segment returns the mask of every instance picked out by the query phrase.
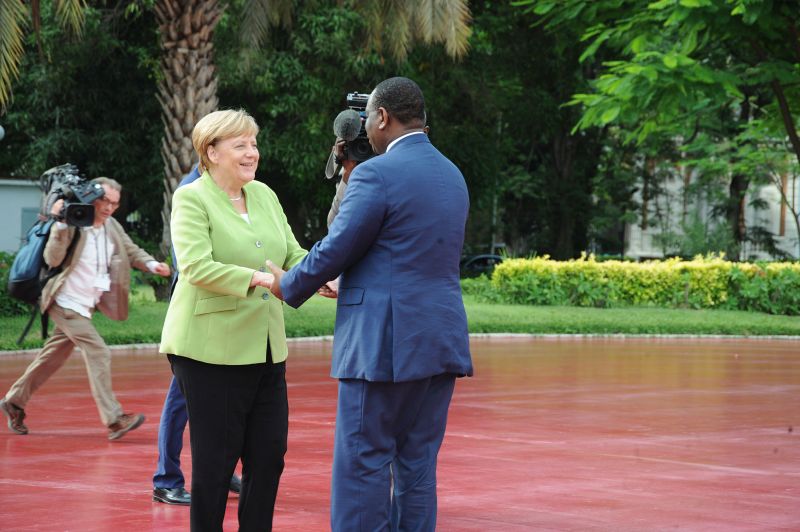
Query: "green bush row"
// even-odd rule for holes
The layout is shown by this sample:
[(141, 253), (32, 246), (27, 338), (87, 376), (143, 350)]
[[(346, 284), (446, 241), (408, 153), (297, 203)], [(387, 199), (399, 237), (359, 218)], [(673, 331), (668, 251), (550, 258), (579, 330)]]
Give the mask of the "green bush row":
[(0, 251), (0, 316), (12, 316), (30, 313), (29, 306), (9, 296), (7, 292), (8, 277), (9, 271), (15, 255)]
[(508, 259), (495, 268), (490, 282), (487, 278), (463, 281), (464, 291), (486, 301), (519, 304), (542, 305), (567, 305), (591, 307), (653, 306), (671, 308), (701, 308), (758, 311), (774, 314), (800, 315), (800, 263), (736, 263), (727, 261), (719, 256), (698, 257), (690, 261), (675, 259), (634, 263), (614, 260), (598, 262), (591, 255), (568, 261), (555, 261), (544, 257), (530, 259)]

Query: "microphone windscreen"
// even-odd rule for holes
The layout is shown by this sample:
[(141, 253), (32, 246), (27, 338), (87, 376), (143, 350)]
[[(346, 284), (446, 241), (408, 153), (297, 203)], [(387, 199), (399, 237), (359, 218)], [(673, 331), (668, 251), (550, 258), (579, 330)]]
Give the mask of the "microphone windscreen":
[(333, 125), (334, 134), (338, 137), (343, 139), (348, 142), (354, 140), (358, 135), (361, 129), (361, 119), (359, 113), (352, 109), (348, 109), (339, 113), (335, 119)]

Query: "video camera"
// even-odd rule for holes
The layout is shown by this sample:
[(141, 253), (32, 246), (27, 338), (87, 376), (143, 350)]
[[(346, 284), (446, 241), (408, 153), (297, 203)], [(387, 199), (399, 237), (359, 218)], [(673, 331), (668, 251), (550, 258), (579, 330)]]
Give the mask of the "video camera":
[(41, 176), (39, 181), (40, 187), (44, 195), (42, 205), (42, 214), (46, 216), (50, 215), (53, 204), (60, 199), (64, 199), (64, 206), (57, 218), (72, 226), (81, 227), (93, 225), (95, 215), (93, 202), (105, 196), (105, 191), (100, 184), (91, 182), (80, 175), (78, 168), (74, 165), (67, 163), (47, 170)]
[(344, 151), (345, 159), (362, 162), (367, 160), (376, 155), (375, 154), (370, 144), (365, 130), (366, 110), (369, 95), (356, 92), (346, 94), (346, 99), (348, 108), (358, 112), (361, 123), (359, 133), (354, 139), (350, 140), (346, 139)]

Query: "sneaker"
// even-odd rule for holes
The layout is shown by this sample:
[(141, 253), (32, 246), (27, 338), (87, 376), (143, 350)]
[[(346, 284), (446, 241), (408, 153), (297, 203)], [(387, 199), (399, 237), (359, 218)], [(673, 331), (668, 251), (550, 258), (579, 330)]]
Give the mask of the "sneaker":
[(118, 439), (125, 435), (126, 433), (139, 427), (144, 421), (146, 417), (142, 414), (124, 414), (118, 418), (116, 422), (109, 426), (109, 432), (108, 439), (113, 441)]
[(0, 407), (8, 419), (8, 426), (11, 431), (17, 434), (22, 435), (28, 434), (28, 428), (24, 425), (23, 421), (26, 416), (24, 409), (20, 408), (4, 399), (0, 400)]

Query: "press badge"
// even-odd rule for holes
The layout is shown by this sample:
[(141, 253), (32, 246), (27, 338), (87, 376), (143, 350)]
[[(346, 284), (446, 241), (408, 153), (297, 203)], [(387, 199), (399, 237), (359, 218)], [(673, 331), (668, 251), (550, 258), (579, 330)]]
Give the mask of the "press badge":
[(99, 274), (95, 279), (94, 283), (94, 287), (102, 291), (110, 291), (110, 276), (106, 273), (104, 274)]

